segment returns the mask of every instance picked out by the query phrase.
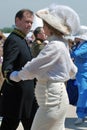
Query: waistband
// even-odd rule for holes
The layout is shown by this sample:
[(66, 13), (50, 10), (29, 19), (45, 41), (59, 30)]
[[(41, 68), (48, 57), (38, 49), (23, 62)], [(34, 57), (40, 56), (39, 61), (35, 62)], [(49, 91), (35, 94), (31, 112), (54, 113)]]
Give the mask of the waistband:
[(52, 80), (38, 80), (38, 84), (42, 84), (51, 83), (60, 83), (64, 84), (65, 82), (58, 81)]

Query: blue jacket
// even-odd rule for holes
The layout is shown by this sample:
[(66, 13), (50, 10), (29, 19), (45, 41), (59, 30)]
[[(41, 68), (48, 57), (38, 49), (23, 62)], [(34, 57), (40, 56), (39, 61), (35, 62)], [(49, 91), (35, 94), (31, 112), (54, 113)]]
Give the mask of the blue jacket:
[(71, 56), (73, 59), (74, 57), (74, 62), (75, 64), (78, 68), (78, 73), (80, 73), (86, 76), (87, 78), (87, 41), (84, 41), (84, 42), (80, 44), (72, 51)]

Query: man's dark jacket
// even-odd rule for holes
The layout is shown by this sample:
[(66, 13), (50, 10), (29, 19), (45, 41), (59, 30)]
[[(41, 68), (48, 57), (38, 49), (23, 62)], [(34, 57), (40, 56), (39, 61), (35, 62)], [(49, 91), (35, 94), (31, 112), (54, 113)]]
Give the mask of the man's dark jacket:
[(17, 82), (11, 81), (9, 77), (10, 77), (11, 72), (15, 71), (16, 70), (18, 71), (22, 69), (22, 67), (28, 62), (26, 61), (31, 61), (32, 57), (30, 51), (30, 49), (25, 39), (25, 35), (20, 32), (19, 30), (15, 29), (14, 30), (11, 34), (10, 34), (6, 40), (5, 44), (4, 45), (3, 52), (4, 50), (4, 57), (2, 67), (2, 72), (5, 79), (4, 83), (3, 84), (1, 92), (3, 97), (3, 109), (2, 116), (12, 117), (21, 119), (22, 118), (29, 118), (31, 110), (33, 100), (34, 96), (34, 81), (32, 80), (23, 81)]

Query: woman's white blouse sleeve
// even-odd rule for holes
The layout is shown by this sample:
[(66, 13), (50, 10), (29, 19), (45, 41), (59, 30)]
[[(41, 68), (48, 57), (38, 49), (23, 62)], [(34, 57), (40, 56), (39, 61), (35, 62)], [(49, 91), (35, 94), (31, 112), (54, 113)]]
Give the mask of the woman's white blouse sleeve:
[(64, 43), (59, 41), (53, 41), (51, 42), (45, 46), (43, 50), (41, 51), (37, 57), (32, 59), (32, 61), (27, 63), (18, 74), (20, 79), (25, 80), (32, 79), (36, 77), (37, 79), (42, 80), (52, 80), (64, 82), (66, 81), (76, 74), (77, 70), (76, 66), (74, 64), (71, 59), (69, 52), (66, 47)]
[(51, 44), (49, 44), (44, 47), (44, 48), (35, 59), (34, 57), (31, 62), (27, 62), (27, 64), (23, 67), (21, 71), (19, 71), (19, 77), (23, 80), (32, 79), (38, 76), (39, 74), (39, 76), (46, 72), (53, 66), (56, 61), (56, 54), (57, 56), (57, 60), (58, 58), (58, 51), (57, 53), (58, 49), (57, 50), (54, 44), (49, 45)]

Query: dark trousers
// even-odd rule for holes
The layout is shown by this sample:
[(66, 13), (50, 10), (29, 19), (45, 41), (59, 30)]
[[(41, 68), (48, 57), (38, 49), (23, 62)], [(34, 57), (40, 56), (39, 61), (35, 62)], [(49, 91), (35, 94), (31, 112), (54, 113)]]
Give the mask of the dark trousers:
[(21, 120), (21, 122), (24, 128), (24, 130), (30, 130), (31, 124), (30, 125), (30, 120), (28, 119), (19, 120), (10, 118), (3, 118), (2, 121), (1, 125), (0, 130), (16, 130)]
[(34, 117), (38, 107), (37, 103), (35, 97), (33, 101), (32, 109), (30, 117), (30, 119), (20, 119), (22, 120), (9, 118), (4, 117), (2, 120), (2, 121), (1, 125), (0, 130), (16, 130), (20, 122), (22, 123), (24, 130), (30, 130)]
[(34, 98), (32, 108), (30, 118), (30, 124), (32, 124), (35, 114), (38, 108), (38, 106), (35, 96)]

